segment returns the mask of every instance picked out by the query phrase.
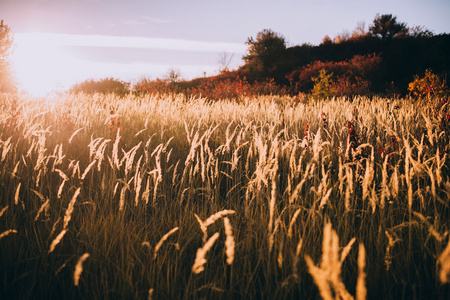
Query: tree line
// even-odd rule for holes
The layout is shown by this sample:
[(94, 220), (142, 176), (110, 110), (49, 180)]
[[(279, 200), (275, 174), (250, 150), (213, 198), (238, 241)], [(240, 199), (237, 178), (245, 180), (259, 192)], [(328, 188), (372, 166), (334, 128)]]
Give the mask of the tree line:
[(309, 92), (314, 87), (312, 78), (317, 77), (322, 69), (332, 72), (336, 75), (335, 80), (356, 80), (355, 76), (370, 86), (370, 92), (376, 94), (394, 91), (402, 95), (407, 93), (408, 85), (417, 74), (424, 74), (427, 69), (431, 69), (445, 78), (450, 68), (450, 35), (446, 34), (435, 35), (429, 30), (422, 26), (408, 27), (406, 23), (398, 21), (396, 16), (388, 15), (376, 15), (371, 25), (366, 30), (364, 24), (359, 23), (351, 35), (347, 30), (332, 39), (326, 35), (321, 44), (317, 46), (305, 44), (299, 46), (287, 47), (285, 39), (282, 35), (267, 29), (258, 33), (256, 37), (247, 39), (248, 55), (244, 56), (245, 64), (236, 71), (241, 76), (245, 76), (250, 80), (260, 80), (264, 78), (274, 78), (277, 83), (289, 86), (292, 93)]

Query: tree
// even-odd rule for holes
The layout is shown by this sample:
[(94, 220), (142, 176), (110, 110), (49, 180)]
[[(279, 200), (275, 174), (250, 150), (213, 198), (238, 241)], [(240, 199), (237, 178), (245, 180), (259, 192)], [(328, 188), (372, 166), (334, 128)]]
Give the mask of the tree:
[(417, 38), (430, 38), (434, 36), (433, 32), (427, 29), (426, 27), (422, 26), (414, 26), (406, 29), (405, 31), (407, 34), (408, 35)]
[(284, 37), (280, 34), (276, 33), (269, 29), (265, 29), (257, 34), (256, 39), (251, 38), (253, 37), (248, 38), (246, 44), (248, 47), (248, 54), (243, 57), (244, 61), (248, 64), (254, 65), (266, 76), (270, 74), (273, 70), (277, 61), (281, 58), (283, 54), (286, 50), (286, 42)]
[(15, 81), (10, 68), (10, 64), (9, 57), (12, 52), (13, 38), (10, 29), (10, 27), (5, 24), (2, 19), (0, 22), (0, 92), (15, 92), (17, 88)]
[(220, 66), (219, 69), (219, 73), (224, 73), (229, 71), (229, 66), (233, 58), (234, 54), (231, 54), (231, 55), (226, 52), (224, 52), (220, 54), (218, 62)]
[(180, 81), (181, 75), (180, 71), (176, 69), (172, 68), (171, 67), (165, 77), (166, 81), (171, 84), (175, 84), (175, 83)]
[(404, 31), (407, 27), (406, 23), (397, 21), (397, 17), (390, 14), (385, 14), (381, 15), (377, 14), (374, 19), (373, 23), (369, 28), (370, 33), (374, 36), (380, 37), (384, 40), (388, 41), (392, 39), (395, 35)]
[(69, 90), (70, 92), (77, 93), (93, 94), (97, 93), (108, 94), (115, 93), (113, 94), (124, 96), (129, 92), (129, 88), (130, 84), (127, 82), (112, 78), (103, 78), (105, 79), (96, 80), (90, 79), (80, 83), (73, 85)]

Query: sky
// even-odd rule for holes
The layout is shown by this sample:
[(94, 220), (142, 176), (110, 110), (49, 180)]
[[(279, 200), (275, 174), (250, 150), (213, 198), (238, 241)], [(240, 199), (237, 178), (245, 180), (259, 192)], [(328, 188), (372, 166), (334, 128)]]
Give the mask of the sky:
[(98, 79), (110, 77), (134, 83), (141, 78), (163, 78), (172, 69), (179, 71), (183, 79), (215, 75), (221, 67), (220, 60), (225, 57), (230, 60), (229, 68), (234, 69), (243, 64), (242, 57), (247, 52), (245, 42), (263, 29), (270, 29), (284, 36), (289, 47), (306, 43), (318, 45), (326, 34), (332, 38), (347, 29), (350, 33), (360, 22), (365, 22), (367, 29), (377, 14), (394, 14), (400, 22), (406, 22), (408, 26), (422, 25), (436, 34), (450, 33), (450, 0), (270, 0), (222, 0), (218, 1), (210, 0), (0, 0), (0, 17), (12, 30), (15, 42), (12, 64), (21, 89), (35, 95), (42, 95), (51, 91), (61, 91), (87, 79)]

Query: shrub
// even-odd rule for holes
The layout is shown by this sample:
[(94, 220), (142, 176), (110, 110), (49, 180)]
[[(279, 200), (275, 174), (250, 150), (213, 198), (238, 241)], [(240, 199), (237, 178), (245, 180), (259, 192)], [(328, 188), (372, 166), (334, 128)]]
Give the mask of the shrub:
[(409, 92), (414, 96), (421, 98), (430, 97), (441, 96), (445, 93), (447, 89), (446, 82), (443, 78), (433, 73), (431, 69), (427, 69), (424, 76), (421, 79), (417, 74), (413, 82), (409, 83), (408, 88)]
[(216, 80), (213, 78), (211, 78), (198, 85), (198, 86), (187, 89), (186, 93), (190, 95), (203, 97), (207, 98), (211, 100), (228, 99), (238, 99), (244, 96), (248, 96), (252, 94), (251, 88), (250, 84), (246, 80), (246, 78), (242, 79), (238, 77), (235, 79)]
[(203, 80), (198, 85), (186, 89), (184, 94), (196, 96), (199, 96), (213, 100), (227, 99), (238, 100), (243, 97), (263, 95), (285, 95), (288, 93), (286, 88), (275, 83), (274, 79), (267, 79), (264, 81), (256, 81), (250, 84), (245, 77), (241, 78), (238, 76), (234, 78), (230, 78), (219, 75), (220, 76), (213, 77)]
[(333, 82), (332, 87), (335, 91), (335, 96), (341, 97), (343, 96), (350, 97), (356, 95), (368, 96), (370, 93), (371, 82), (367, 80), (357, 76), (352, 77), (348, 76), (338, 76), (335, 82)]
[(333, 73), (328, 73), (325, 69), (321, 69), (318, 77), (312, 77), (311, 80), (315, 83), (314, 86), (312, 93), (315, 97), (320, 98), (327, 98), (332, 97), (334, 96), (336, 91), (334, 87), (333, 88), (333, 83), (332, 76), (333, 78)]
[(179, 83), (177, 82), (166, 80), (157, 79), (155, 80), (151, 80), (147, 78), (143, 78), (137, 82), (133, 87), (134, 92), (140, 95), (147, 94), (164, 94), (179, 93), (180, 91)]
[[(313, 77), (317, 77), (322, 69), (329, 73), (333, 73), (339, 80), (340, 77), (343, 82), (350, 80), (353, 85), (361, 87), (364, 86), (372, 86), (371, 82), (376, 78), (382, 60), (380, 54), (370, 54), (365, 56), (357, 55), (353, 56), (351, 59), (339, 62), (328, 62), (316, 61), (304, 67), (295, 70), (286, 76), (290, 83), (291, 87), (291, 93), (294, 94), (301, 92), (305, 93), (310, 91), (314, 86)], [(352, 95), (358, 95), (358, 91), (362, 88), (357, 88), (352, 93)], [(365, 95), (366, 90), (362, 89)]]
[(113, 93), (117, 95), (126, 95), (129, 91), (129, 83), (125, 82), (112, 78), (106, 78), (99, 80), (95, 80), (91, 79), (75, 85), (71, 87), (70, 92), (74, 92), (77, 93), (82, 92), (86, 94), (92, 94), (99, 93), (106, 94)]

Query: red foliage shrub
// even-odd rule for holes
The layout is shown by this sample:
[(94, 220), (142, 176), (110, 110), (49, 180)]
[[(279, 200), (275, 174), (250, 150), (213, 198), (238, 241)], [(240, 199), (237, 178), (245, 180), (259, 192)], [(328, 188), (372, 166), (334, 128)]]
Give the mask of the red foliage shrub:
[(354, 77), (344, 76), (346, 75), (337, 77), (336, 81), (332, 85), (332, 87), (335, 91), (335, 95), (340, 97), (345, 96), (350, 97), (354, 95), (369, 95), (370, 91), (371, 82), (356, 76)]
[(214, 80), (214, 78), (208, 78), (207, 80), (195, 87), (189, 88), (186, 90), (186, 94), (196, 96), (203, 97), (207, 98), (211, 100), (228, 99), (239, 99), (240, 97), (249, 95), (251, 91), (251, 87), (249, 83), (244, 79), (237, 78), (234, 80), (229, 79), (221, 80)]
[(320, 70), (324, 70), (328, 73), (333, 73), (337, 79), (335, 86), (337, 89), (336, 95), (348, 95), (364, 94), (368, 93), (370, 85), (370, 77), (376, 73), (381, 63), (381, 56), (377, 54), (364, 55), (366, 56), (356, 55), (351, 58), (351, 59), (339, 62), (328, 62), (316, 61), (304, 67), (295, 70), (285, 77), (290, 81), (291, 88), (291, 92), (295, 94), (299, 92), (308, 92), (313, 88), (314, 84), (311, 78), (319, 76)]
[(184, 81), (178, 82), (174, 82), (157, 79), (152, 81), (147, 79), (142, 79), (134, 85), (134, 92), (138, 94), (150, 93), (157, 94), (184, 93), (187, 97), (191, 96), (202, 97), (212, 100), (228, 99), (237, 100), (247, 96), (268, 95), (284, 95), (288, 93), (286, 88), (275, 83), (274, 79), (270, 79), (260, 82), (256, 81), (252, 83), (248, 82), (245, 77), (241, 77), (232, 72), (224, 72), (216, 76), (207, 78), (201, 78), (188, 82)]
[(286, 88), (276, 84), (273, 78), (262, 82), (255, 81), (254, 83), (249, 83), (244, 76), (243, 80), (239, 76), (234, 79), (229, 78), (222, 80), (215, 77), (208, 79), (197, 86), (186, 90), (186, 94), (195, 96), (199, 96), (207, 98), (211, 100), (230, 99), (237, 100), (247, 96), (270, 95), (283, 95), (287, 94)]
[(133, 89), (135, 93), (140, 94), (146, 94), (144, 93), (153, 94), (164, 94), (179, 93), (181, 90), (179, 86), (176, 82), (173, 82), (165, 80), (158, 79), (154, 80), (150, 80), (145, 77), (134, 84)]

